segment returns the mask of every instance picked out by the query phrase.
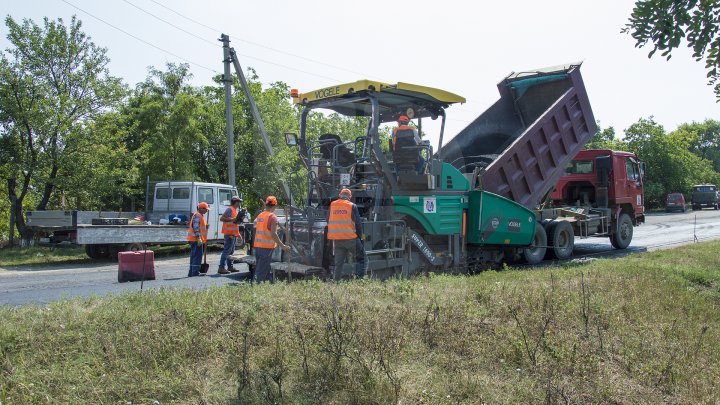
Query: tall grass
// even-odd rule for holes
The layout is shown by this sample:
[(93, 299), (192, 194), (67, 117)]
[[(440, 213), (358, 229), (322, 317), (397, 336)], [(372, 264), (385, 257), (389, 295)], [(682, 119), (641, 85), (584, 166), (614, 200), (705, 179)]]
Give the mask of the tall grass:
[(292, 403), (413, 403), (656, 403), (660, 402), (705, 403), (716, 402), (720, 375), (720, 310), (720, 266), (715, 255), (720, 243), (712, 242), (614, 260), (597, 260), (588, 264), (523, 271), (486, 272), (475, 276), (433, 276), (408, 280), (351, 282), (338, 285), (313, 281), (255, 286), (237, 285), (205, 291), (164, 291), (60, 302), (44, 306), (0, 309), (0, 398), (3, 404), (52, 403)]

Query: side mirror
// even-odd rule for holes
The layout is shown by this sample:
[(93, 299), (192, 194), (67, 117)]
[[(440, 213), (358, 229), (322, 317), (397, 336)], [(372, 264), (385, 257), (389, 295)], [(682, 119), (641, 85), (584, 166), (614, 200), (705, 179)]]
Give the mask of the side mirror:
[(640, 177), (643, 181), (645, 178), (646, 166), (645, 162), (639, 162), (640, 173)]
[(295, 133), (291, 133), (290, 132), (283, 134), (285, 135), (286, 143), (287, 146), (297, 146), (298, 144), (297, 140), (297, 136)]

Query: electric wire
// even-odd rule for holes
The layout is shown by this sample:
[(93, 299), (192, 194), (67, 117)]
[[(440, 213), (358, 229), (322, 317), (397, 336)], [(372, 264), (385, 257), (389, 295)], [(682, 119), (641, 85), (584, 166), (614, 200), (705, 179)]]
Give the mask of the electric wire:
[(188, 59), (154, 44), (139, 37), (107, 21), (89, 12), (66, 0), (60, 0), (68, 5), (98, 21), (99, 21), (124, 34), (140, 42), (183, 61), (189, 64), (196, 66), (214, 73), (219, 74), (220, 72), (216, 70)]

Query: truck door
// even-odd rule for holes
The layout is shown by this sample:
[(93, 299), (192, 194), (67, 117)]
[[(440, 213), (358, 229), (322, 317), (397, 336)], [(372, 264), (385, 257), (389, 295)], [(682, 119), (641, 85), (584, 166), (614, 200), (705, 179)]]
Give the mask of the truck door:
[(626, 157), (625, 162), (627, 175), (625, 184), (626, 194), (636, 214), (642, 214), (644, 211), (644, 199), (642, 179), (640, 173), (639, 162), (635, 159), (631, 157)]
[(219, 235), (219, 229), (218, 225), (219, 221), (219, 216), (223, 212), (219, 212), (221, 208), (216, 195), (216, 189), (212, 187), (208, 187), (198, 186), (197, 191), (197, 199), (198, 203), (205, 202), (210, 206), (210, 212), (206, 215), (206, 219), (208, 226), (208, 240), (215, 240), (220, 239)]

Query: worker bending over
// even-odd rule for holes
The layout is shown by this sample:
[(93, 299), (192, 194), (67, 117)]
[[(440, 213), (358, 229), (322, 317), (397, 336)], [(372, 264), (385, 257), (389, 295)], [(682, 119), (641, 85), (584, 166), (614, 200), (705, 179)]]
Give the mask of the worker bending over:
[[(236, 240), (240, 235), (238, 223), (242, 222), (244, 215), (243, 210), (240, 208), (242, 201), (238, 196), (231, 197), (231, 204), (225, 211), (220, 218), (222, 225), (222, 233), (224, 236), (224, 247), (220, 259), (218, 274), (228, 274), (239, 271), (234, 268), (231, 256), (235, 252)], [(225, 267), (227, 264), (227, 270)]]
[(265, 210), (257, 216), (255, 220), (255, 237), (253, 247), (254, 255), (256, 259), (254, 279), (254, 282), (273, 281), (271, 278), (271, 265), (272, 254), (276, 246), (280, 246), (284, 251), (289, 251), (290, 247), (284, 244), (277, 235), (278, 219), (274, 213), (277, 207), (277, 199), (273, 196), (267, 196), (265, 203)]
[(187, 232), (187, 240), (190, 244), (190, 268), (188, 276), (189, 277), (199, 276), (203, 252), (206, 247), (207, 239), (207, 223), (204, 216), (209, 210), (209, 206), (206, 202), (202, 202), (197, 205), (197, 210), (193, 215), (189, 223), (189, 228)]
[(334, 280), (339, 281), (342, 276), (342, 269), (347, 257), (351, 254), (355, 259), (355, 277), (360, 278), (364, 277), (365, 273), (365, 258), (364, 247), (362, 241), (362, 223), (357, 206), (351, 202), (352, 193), (349, 189), (343, 188), (339, 194), (339, 198), (331, 203), (328, 218), (328, 239), (333, 242), (334, 265)]

